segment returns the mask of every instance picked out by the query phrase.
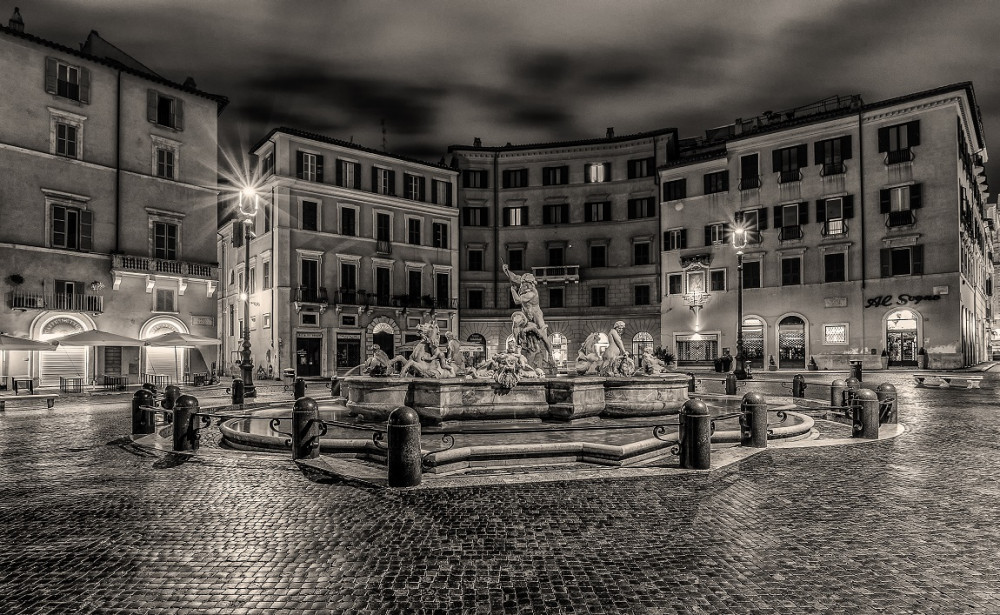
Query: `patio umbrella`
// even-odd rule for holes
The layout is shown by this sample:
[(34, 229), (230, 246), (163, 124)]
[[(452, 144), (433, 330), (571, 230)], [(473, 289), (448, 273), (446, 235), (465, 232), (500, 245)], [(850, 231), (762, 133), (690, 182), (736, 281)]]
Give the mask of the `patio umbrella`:
[(94, 347), (94, 362), (95, 378), (96, 380), (97, 358), (97, 352), (96, 347), (101, 346), (130, 346), (134, 347), (141, 346), (145, 343), (141, 340), (97, 329), (74, 333), (51, 341), (60, 346), (83, 346)]
[(216, 346), (221, 345), (221, 341), (215, 338), (211, 338), (192, 334), (174, 331), (165, 333), (146, 340), (144, 345), (154, 347), (173, 347), (175, 358), (175, 377), (179, 369), (178, 360), (177, 348), (192, 348), (202, 346)]
[[(17, 337), (0, 333), (0, 352), (2, 352), (3, 364), (5, 372), (9, 371), (7, 359), (7, 351), (51, 351), (56, 349), (56, 346), (46, 342)], [(7, 373), (4, 373), (2, 381), (5, 385)]]

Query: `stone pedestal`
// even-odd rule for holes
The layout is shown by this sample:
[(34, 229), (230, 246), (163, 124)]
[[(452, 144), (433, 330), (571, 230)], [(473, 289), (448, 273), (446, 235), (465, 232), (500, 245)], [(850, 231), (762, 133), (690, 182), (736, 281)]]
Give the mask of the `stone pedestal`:
[(626, 417), (677, 414), (688, 397), (688, 378), (682, 374), (664, 374), (666, 375), (624, 379), (607, 378), (604, 383), (605, 397), (605, 406), (602, 416), (611, 417)]
[(347, 407), (351, 416), (356, 416), (366, 421), (383, 422), (396, 407), (405, 406), (412, 406), (412, 399), (410, 393), (411, 378), (349, 377), (344, 379), (343, 383), (348, 395)]
[(549, 408), (546, 395), (547, 381), (523, 379), (512, 389), (503, 389), (488, 379), (456, 379), (416, 379), (412, 381), (413, 399), (412, 407), (416, 410), (424, 424), (436, 424), (451, 420), (492, 419), (515, 419), (538, 418), (545, 416)]
[(604, 378), (598, 377), (576, 377), (548, 381), (547, 393), (548, 405), (548, 416), (559, 419), (569, 420), (600, 415), (605, 410), (605, 401)]

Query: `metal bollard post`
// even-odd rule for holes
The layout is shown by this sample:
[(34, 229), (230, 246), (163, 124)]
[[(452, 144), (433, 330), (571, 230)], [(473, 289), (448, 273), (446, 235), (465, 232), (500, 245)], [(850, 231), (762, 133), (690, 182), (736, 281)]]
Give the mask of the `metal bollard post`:
[(863, 380), (863, 370), (862, 372), (863, 361), (859, 360), (851, 360), (849, 361), (851, 368), (851, 377), (856, 379), (860, 382), (864, 381)]
[(869, 389), (862, 389), (854, 394), (853, 421), (853, 438), (878, 439), (879, 435), (879, 402), (877, 394)]
[(728, 373), (725, 378), (725, 395), (733, 395), (737, 394), (737, 379), (735, 373)]
[(243, 379), (238, 377), (233, 379), (231, 390), (231, 401), (232, 405), (244, 405), (245, 391)]
[(706, 404), (700, 400), (689, 400), (684, 403), (680, 413), (679, 434), (679, 446), (680, 464), (682, 468), (691, 469), (710, 469), (711, 463), (711, 418)]
[(320, 421), (317, 402), (311, 398), (303, 396), (296, 399), (293, 409), (292, 418), (292, 456), (293, 460), (318, 457), (320, 453), (320, 437), (326, 433), (326, 426)]
[(848, 408), (852, 407), (854, 398), (856, 394), (860, 389), (860, 381), (853, 377), (849, 377), (845, 382), (846, 389), (844, 393), (842, 404), (843, 407)]
[[(175, 385), (169, 385), (165, 387), (163, 397), (160, 404), (163, 409), (172, 410), (176, 400), (181, 394), (180, 388)], [(169, 425), (172, 421), (173, 417), (172, 413), (164, 413), (164, 421)]]
[(139, 389), (134, 393), (132, 401), (132, 434), (150, 434), (155, 432), (155, 415), (150, 411), (145, 408), (154, 406), (155, 401), (152, 393), (145, 389)]
[(880, 423), (897, 424), (898, 420), (897, 393), (894, 385), (887, 383), (882, 383), (876, 389), (876, 393), (880, 402)]
[(196, 451), (199, 445), (198, 441), (200, 436), (198, 427), (194, 425), (195, 421), (194, 415), (199, 411), (199, 402), (193, 395), (182, 395), (174, 401), (173, 440), (173, 451)]
[(803, 375), (798, 374), (793, 377), (792, 390), (793, 398), (804, 398), (804, 392), (807, 386)]
[(341, 395), (341, 386), (340, 379), (336, 376), (332, 376), (329, 387), (330, 387), (331, 395), (335, 397)]
[(847, 389), (846, 382), (840, 379), (836, 379), (831, 384), (831, 388), (830, 405), (833, 407), (842, 407), (844, 402), (844, 393)]
[(305, 391), (307, 387), (305, 380), (302, 378), (296, 378), (294, 382), (293, 391), (293, 396), (296, 400), (300, 398), (305, 397)]
[(696, 392), (696, 382), (694, 374), (688, 371), (687, 375), (689, 379), (688, 382), (688, 392)]
[(401, 406), (394, 409), (388, 417), (387, 444), (388, 486), (393, 487), (407, 487), (419, 485), (422, 478), (422, 459), (420, 445), (420, 438), (421, 434), (419, 416), (412, 408)]
[(767, 403), (765, 397), (759, 393), (748, 393), (743, 396), (741, 404), (743, 415), (740, 420), (741, 432), (741, 445), (756, 448), (767, 448)]

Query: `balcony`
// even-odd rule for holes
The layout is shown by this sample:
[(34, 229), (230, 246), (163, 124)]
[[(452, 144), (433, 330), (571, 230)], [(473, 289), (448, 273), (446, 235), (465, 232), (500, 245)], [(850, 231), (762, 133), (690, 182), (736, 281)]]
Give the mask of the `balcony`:
[(829, 163), (823, 164), (821, 171), (821, 176), (826, 177), (836, 175), (840, 175), (846, 173), (846, 165), (842, 162), (838, 162), (836, 163)]
[(376, 253), (380, 255), (391, 255), (392, 252), (391, 243), (389, 240), (378, 239), (380, 240), (376, 240)]
[(784, 184), (789, 183), (798, 182), (802, 180), (802, 175), (800, 170), (796, 169), (795, 170), (783, 171), (779, 173), (778, 182), (780, 184)]
[(914, 160), (914, 154), (910, 148), (903, 149), (886, 152), (885, 164), (888, 165), (898, 164)]
[(784, 226), (779, 229), (779, 241), (785, 241), (802, 239), (803, 235), (802, 229), (800, 225), (792, 225), (788, 226)]
[(335, 298), (338, 305), (349, 305), (366, 306), (370, 303), (368, 293), (363, 290), (342, 288), (338, 290)]
[(296, 312), (301, 311), (304, 307), (308, 311), (315, 311), (317, 308), (320, 313), (324, 313), (329, 302), (328, 299), (327, 289), (324, 287), (313, 288), (313, 287), (300, 286), (295, 289), (293, 302)]
[(24, 311), (30, 309), (46, 310), (44, 309), (98, 314), (103, 313), (103, 297), (98, 295), (82, 294), (42, 293), (27, 293), (19, 291), (11, 291), (8, 295), (8, 303), (11, 309)]
[(741, 191), (756, 189), (761, 187), (762, 181), (760, 175), (754, 175), (740, 178), (738, 188)]
[(848, 230), (846, 223), (843, 219), (836, 219), (832, 220), (829, 220), (823, 223), (822, 234), (824, 236), (834, 236), (845, 235)]
[(580, 279), (578, 265), (571, 265), (568, 266), (532, 267), (532, 273), (538, 282), (545, 284), (552, 283), (564, 283), (569, 282), (578, 283)]
[(912, 211), (908, 210), (902, 211), (895, 211), (887, 213), (886, 226), (891, 228), (897, 227), (915, 224), (915, 218)]
[(208, 297), (213, 294), (219, 278), (218, 266), (213, 264), (172, 260), (138, 256), (124, 255), (112, 255), (111, 271), (114, 282), (114, 290), (119, 290), (124, 275), (146, 275), (147, 292), (151, 292), (152, 284), (152, 277), (156, 275), (164, 275), (180, 278), (180, 284), (183, 291), (188, 281), (192, 280), (205, 281)]

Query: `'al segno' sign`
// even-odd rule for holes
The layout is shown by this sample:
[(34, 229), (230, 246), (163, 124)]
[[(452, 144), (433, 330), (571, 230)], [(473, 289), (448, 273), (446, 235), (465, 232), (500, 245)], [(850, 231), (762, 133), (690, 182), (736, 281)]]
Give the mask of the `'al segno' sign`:
[(924, 301), (937, 301), (941, 299), (941, 295), (936, 294), (930, 295), (920, 295), (900, 294), (895, 297), (895, 301), (893, 295), (886, 295), (867, 299), (865, 308), (878, 307), (890, 307), (896, 305), (907, 305), (911, 304), (916, 305)]

